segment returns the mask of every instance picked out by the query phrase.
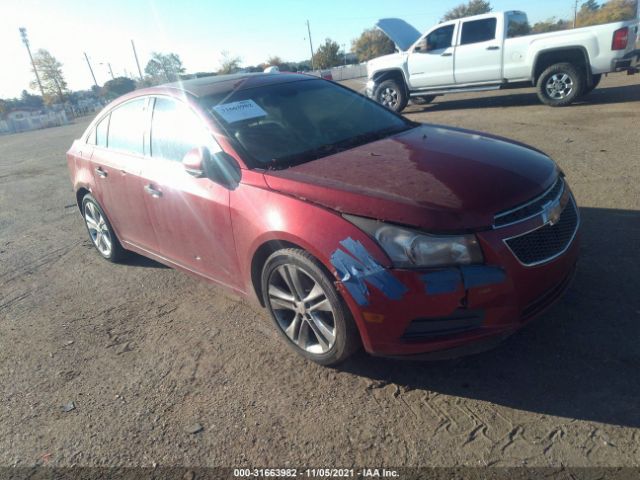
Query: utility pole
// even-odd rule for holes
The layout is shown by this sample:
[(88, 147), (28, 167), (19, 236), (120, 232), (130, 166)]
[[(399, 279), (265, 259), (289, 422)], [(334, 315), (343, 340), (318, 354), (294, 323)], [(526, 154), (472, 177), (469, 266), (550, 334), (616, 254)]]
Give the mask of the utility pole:
[(143, 79), (143, 77), (139, 62), (135, 46), (133, 39), (131, 39), (131, 43), (135, 59), (136, 63), (140, 78), (141, 82)]
[(29, 56), (37, 81), (43, 99), (45, 95), (39, 75), (34, 61), (31, 53), (29, 41), (27, 35), (26, 28), (20, 27), (19, 29), (22, 40), (27, 49)]
[(575, 0), (574, 5), (574, 11), (573, 28), (575, 29), (577, 25), (577, 20), (578, 4), (578, 0)]
[(112, 68), (110, 63), (109, 62), (107, 63), (109, 70), (110, 74), (113, 80), (115, 78), (113, 72)]
[(87, 54), (88, 53), (84, 52), (84, 55), (88, 66), (92, 77), (95, 85), (97, 87), (99, 87), (97, 82)]
[(312, 70), (315, 70), (314, 65), (314, 61), (313, 59), (314, 55), (312, 43), (310, 28), (309, 22), (307, 19), (306, 23), (308, 31), (309, 42), (310, 46), (311, 54), (311, 64)]

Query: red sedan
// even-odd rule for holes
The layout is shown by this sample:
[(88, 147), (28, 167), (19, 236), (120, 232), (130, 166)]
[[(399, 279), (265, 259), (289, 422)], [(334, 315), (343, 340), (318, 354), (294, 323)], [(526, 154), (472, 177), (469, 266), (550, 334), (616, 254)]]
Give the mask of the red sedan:
[(372, 354), (395, 356), (439, 352), (452, 355), (484, 348), (516, 330), (558, 298), (571, 280), (578, 253), (579, 212), (563, 174), (550, 158), (538, 150), (508, 140), (455, 128), (413, 123), (358, 94), (329, 81), (298, 74), (247, 74), (194, 80), (132, 92), (106, 107), (66, 154), (77, 201), (94, 245), (103, 258), (117, 262), (130, 250), (254, 298), (269, 310), (277, 329), (288, 344), (309, 359), (328, 366), (344, 360), (361, 345)]

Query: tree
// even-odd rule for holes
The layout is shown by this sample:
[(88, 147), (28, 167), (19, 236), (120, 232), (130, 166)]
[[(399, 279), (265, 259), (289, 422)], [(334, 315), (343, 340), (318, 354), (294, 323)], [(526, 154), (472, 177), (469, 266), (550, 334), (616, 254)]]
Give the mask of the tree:
[(363, 62), (384, 55), (392, 53), (395, 51), (395, 43), (381, 31), (377, 29), (365, 29), (358, 38), (353, 40), (352, 43), (351, 51), (357, 55), (359, 61)]
[(601, 24), (632, 19), (636, 17), (636, 0), (611, 0), (596, 8), (590, 8), (590, 2), (583, 4), (577, 16), (577, 26), (581, 27)]
[(492, 8), (488, 0), (469, 0), (467, 4), (461, 4), (450, 10), (443, 16), (442, 21), (454, 20), (465, 17), (487, 13), (491, 12)]
[(313, 57), (313, 64), (316, 69), (325, 69), (342, 64), (342, 59), (340, 55), (340, 47), (338, 43), (328, 38), (326, 38), (324, 43), (317, 49)]
[(237, 72), (240, 68), (241, 62), (241, 58), (238, 56), (233, 56), (226, 50), (221, 53), (220, 68), (217, 73), (220, 74), (232, 74)]
[(169, 82), (178, 80), (180, 74), (186, 72), (179, 55), (173, 53), (165, 54), (158, 52), (153, 52), (151, 58), (145, 67), (145, 73), (149, 76), (152, 83), (160, 83), (163, 81)]
[[(44, 49), (39, 49), (33, 56), (34, 65), (39, 73), (45, 97), (43, 100), (48, 104), (59, 102), (63, 102), (65, 98), (65, 93), (68, 91), (67, 84), (62, 71), (62, 65), (51, 53)], [(30, 86), (34, 91), (37, 86), (36, 81), (31, 81)]]
[(587, 0), (586, 2), (581, 5), (581, 11), (589, 11), (593, 12), (599, 10), (600, 6), (596, 0)]
[(42, 108), (44, 104), (42, 96), (36, 95), (28, 94), (27, 90), (23, 90), (19, 101), (20, 105), (27, 108), (38, 109)]
[(531, 29), (531, 34), (544, 33), (569, 29), (572, 27), (572, 23), (570, 21), (561, 19), (556, 19), (556, 17), (551, 17), (549, 19), (535, 23)]
[(103, 85), (102, 90), (102, 95), (109, 99), (115, 98), (130, 92), (136, 89), (136, 85), (135, 81), (130, 78), (126, 77), (115, 77), (117, 78), (108, 81)]

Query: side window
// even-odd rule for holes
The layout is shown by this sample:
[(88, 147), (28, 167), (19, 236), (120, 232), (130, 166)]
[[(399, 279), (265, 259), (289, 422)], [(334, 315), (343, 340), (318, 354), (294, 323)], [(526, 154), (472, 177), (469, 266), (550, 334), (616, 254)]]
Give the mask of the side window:
[(526, 15), (523, 13), (512, 13), (508, 15), (507, 20), (508, 24), (507, 29), (507, 38), (514, 38), (529, 35), (531, 32), (531, 28)]
[(196, 147), (207, 146), (212, 154), (221, 150), (201, 120), (186, 104), (167, 98), (159, 97), (155, 101), (151, 129), (151, 156), (180, 162), (188, 151)]
[(136, 154), (143, 154), (143, 133), (145, 129), (144, 122), (145, 118), (143, 109), (146, 99), (142, 98), (125, 103), (118, 107), (111, 112), (108, 133), (108, 148), (114, 149)]
[(464, 22), (462, 26), (461, 45), (464, 45), (489, 41), (495, 39), (496, 34), (497, 18), (489, 18), (480, 20)]
[(454, 29), (454, 25), (452, 24), (440, 28), (430, 33), (427, 37), (427, 51), (439, 50), (449, 48), (452, 44), (453, 35)]
[(95, 132), (95, 145), (102, 147), (107, 147), (107, 136), (109, 121), (109, 114), (104, 119), (103, 118), (96, 127)]

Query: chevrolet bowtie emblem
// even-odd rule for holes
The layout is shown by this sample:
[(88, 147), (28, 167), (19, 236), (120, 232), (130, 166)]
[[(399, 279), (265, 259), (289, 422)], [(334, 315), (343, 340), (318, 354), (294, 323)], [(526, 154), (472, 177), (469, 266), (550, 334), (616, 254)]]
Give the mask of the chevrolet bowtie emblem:
[(547, 223), (551, 225), (555, 225), (559, 221), (562, 211), (562, 207), (559, 199), (548, 203), (544, 206), (542, 214), (543, 223)]

